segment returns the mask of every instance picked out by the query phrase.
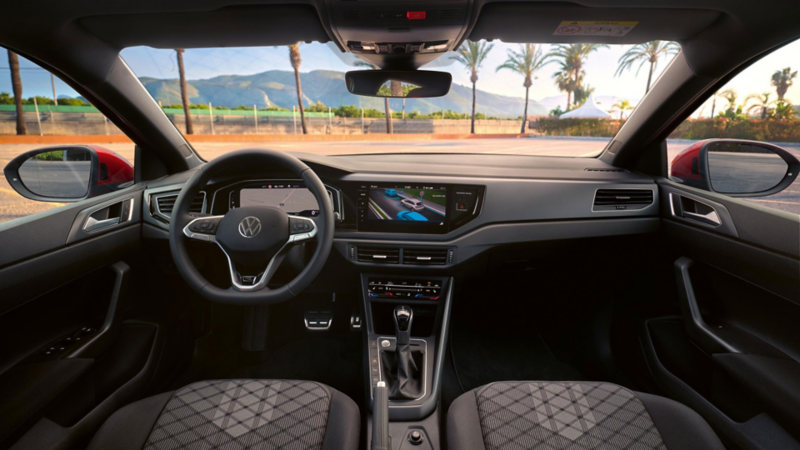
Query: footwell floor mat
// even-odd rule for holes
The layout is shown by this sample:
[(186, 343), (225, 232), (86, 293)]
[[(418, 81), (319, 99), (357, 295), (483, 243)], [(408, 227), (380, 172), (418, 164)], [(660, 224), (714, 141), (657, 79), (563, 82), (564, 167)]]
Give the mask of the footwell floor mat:
[(520, 332), (507, 331), (502, 333), (493, 333), (474, 329), (468, 326), (458, 326), (454, 324), (451, 337), (451, 354), (457, 378), (463, 390), (467, 391), (495, 381), (523, 380), (566, 381), (582, 380), (581, 374), (573, 367), (556, 359), (538, 334), (531, 333), (526, 335)]

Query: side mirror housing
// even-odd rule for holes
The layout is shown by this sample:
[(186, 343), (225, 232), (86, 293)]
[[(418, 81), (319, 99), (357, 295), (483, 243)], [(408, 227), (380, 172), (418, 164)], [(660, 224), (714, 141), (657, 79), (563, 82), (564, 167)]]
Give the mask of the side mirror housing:
[(124, 158), (111, 150), (97, 146), (56, 146), (29, 151), (18, 156), (9, 162), (3, 170), (8, 182), (15, 191), (24, 197), (32, 200), (48, 202), (75, 202), (107, 193), (132, 185), (134, 181), (134, 167)]
[(698, 142), (689, 146), (676, 156), (671, 163), (670, 178), (680, 183), (708, 191), (736, 197), (746, 197), (767, 196), (780, 192), (794, 182), (800, 169), (800, 161), (790, 152), (778, 146), (764, 142), (730, 139), (711, 139)]

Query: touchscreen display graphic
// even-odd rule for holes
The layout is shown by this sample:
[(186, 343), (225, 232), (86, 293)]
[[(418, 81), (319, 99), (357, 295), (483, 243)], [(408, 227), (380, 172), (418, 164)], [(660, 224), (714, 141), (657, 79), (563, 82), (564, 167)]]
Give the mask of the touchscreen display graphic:
[(446, 218), (446, 188), (430, 188), (422, 186), (414, 186), (412, 187), (370, 187), (368, 197), (368, 219), (373, 220), (444, 223)]

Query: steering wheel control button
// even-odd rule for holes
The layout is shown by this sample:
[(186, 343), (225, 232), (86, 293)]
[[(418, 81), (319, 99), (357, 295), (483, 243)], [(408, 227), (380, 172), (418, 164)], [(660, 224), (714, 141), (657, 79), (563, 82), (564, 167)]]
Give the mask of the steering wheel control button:
[(307, 233), (313, 230), (314, 226), (313, 223), (305, 219), (298, 218), (294, 217), (290, 217), (290, 234), (296, 234)]
[(194, 232), (199, 232), (203, 233), (214, 234), (219, 224), (220, 219), (201, 219), (192, 223), (189, 229)]

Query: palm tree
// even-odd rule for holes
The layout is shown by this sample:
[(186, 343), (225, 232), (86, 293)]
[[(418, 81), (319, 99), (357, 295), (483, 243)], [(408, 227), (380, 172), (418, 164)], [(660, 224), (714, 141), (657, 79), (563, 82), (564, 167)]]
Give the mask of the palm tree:
[(16, 130), (18, 135), (26, 135), (26, 130), (22, 101), (22, 85), (20, 75), (19, 61), (17, 54), (9, 50), (8, 55), (9, 66), (11, 74), (12, 86), (12, 92), (14, 96), (16, 108)]
[(296, 85), (296, 90), (301, 118), (301, 121), (303, 134), (308, 134), (304, 113), (302, 97), (302, 89), (299, 69), (302, 61), (299, 49), (300, 42), (288, 46), (291, 64), (294, 70)]
[(714, 117), (716, 106), (716, 101), (717, 97), (719, 94), (719, 92), (718, 91), (713, 94), (711, 113), (710, 118), (713, 119)]
[[(389, 97), (390, 93), (388, 91), (384, 97), (385, 109), (385, 113), (387, 128), (387, 134), (393, 134), (392, 118), (391, 114), (391, 110), (389, 104)], [(369, 67), (375, 70), (380, 70), (379, 67), (371, 63), (361, 60), (354, 62), (354, 66), (365, 67)], [(392, 88), (390, 92), (394, 90), (395, 86), (395, 81), (392, 81)]]
[(774, 109), (771, 113), (771, 117), (777, 119), (782, 120), (786, 120), (794, 118), (797, 114), (794, 107), (791, 102), (785, 99), (780, 99), (782, 100), (777, 101)]
[(574, 91), (574, 101), (576, 105), (583, 105), (588, 98), (596, 89), (588, 84), (582, 85), (577, 87)]
[(589, 55), (601, 48), (610, 48), (605, 44), (562, 44), (556, 46), (546, 57), (554, 57), (561, 60), (561, 75), (556, 75), (557, 84), (559, 84), (559, 77), (568, 77), (572, 79), (572, 89), (573, 91), (581, 86), (585, 72), (582, 67)]
[(797, 76), (797, 71), (791, 72), (790, 66), (776, 72), (771, 76), (771, 83), (775, 88), (779, 99), (783, 99), (789, 87), (793, 86), (793, 81)]
[(451, 58), (461, 63), (467, 70), (471, 72), (472, 92), (472, 105), (471, 128), (471, 133), (475, 134), (476, 93), (476, 83), (478, 80), (478, 71), (481, 64), (487, 56), (493, 45), (486, 42), (477, 43), (472, 41), (467, 41), (458, 49), (458, 55)]
[(620, 111), (620, 120), (624, 119), (623, 118), (624, 111), (633, 109), (633, 107), (629, 101), (627, 100), (621, 100), (612, 105), (612, 108), (616, 109)]
[(547, 57), (543, 56), (541, 47), (537, 48), (535, 44), (521, 44), (519, 53), (509, 49), (507, 59), (504, 63), (497, 67), (496, 71), (503, 69), (507, 69), (524, 76), (525, 100), (524, 113), (522, 119), (521, 133), (525, 133), (526, 125), (528, 117), (529, 89), (532, 84), (532, 78), (534, 73), (549, 63)]
[(738, 97), (736, 90), (730, 88), (723, 91), (719, 92), (719, 96), (723, 98), (728, 102), (728, 106), (727, 110), (735, 110), (736, 105), (736, 101)]
[(761, 94), (752, 94), (745, 98), (744, 104), (747, 105), (747, 103), (754, 99), (757, 103), (753, 104), (746, 109), (746, 110), (749, 115), (753, 111), (760, 111), (761, 115), (761, 119), (764, 120), (768, 117), (769, 107), (776, 102), (774, 101), (770, 101), (769, 96), (770, 98), (771, 93), (765, 92)]
[[(572, 105), (572, 93), (576, 88), (576, 84), (571, 77), (572, 70), (570, 65), (565, 62), (561, 62), (561, 69), (554, 73), (553, 77), (559, 90), (567, 93), (567, 101), (566, 110), (568, 111)], [(580, 73), (580, 80), (582, 81), (584, 75)]]
[(650, 63), (646, 89), (647, 94), (651, 86), (652, 78), (659, 60), (661, 56), (666, 57), (673, 56), (679, 52), (680, 48), (676, 42), (657, 40), (639, 44), (633, 46), (625, 53), (618, 60), (619, 65), (614, 76), (620, 75), (624, 70), (630, 70), (635, 63), (640, 62), (636, 72), (637, 76), (644, 63)]
[(183, 56), (184, 49), (175, 49), (177, 58), (179, 73), (181, 95), (185, 117), (185, 122), (186, 134), (193, 134), (193, 130), (189, 107), (189, 97), (184, 65)]

